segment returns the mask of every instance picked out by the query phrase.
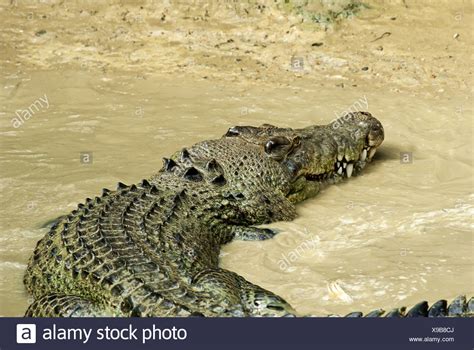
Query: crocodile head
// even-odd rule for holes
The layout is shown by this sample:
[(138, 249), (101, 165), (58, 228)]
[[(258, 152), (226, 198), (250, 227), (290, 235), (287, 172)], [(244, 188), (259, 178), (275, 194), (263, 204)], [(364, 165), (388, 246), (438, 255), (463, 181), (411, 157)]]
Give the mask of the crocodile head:
[(311, 126), (301, 129), (278, 128), (270, 125), (264, 125), (260, 127), (235, 127), (228, 130), (227, 136), (238, 136), (250, 142), (262, 145), (265, 152), (268, 156), (281, 164), (288, 172), (288, 182), (291, 184), (286, 192), (291, 201), (297, 201), (307, 198), (318, 192), (321, 184), (332, 183), (344, 178), (348, 178), (359, 173), (372, 159), (377, 149), (381, 144), (384, 138), (384, 131), (381, 123), (368, 112), (357, 112), (347, 114), (327, 125), (321, 126)]
[(321, 180), (336, 176), (349, 178), (364, 168), (367, 163), (371, 161), (377, 149), (381, 144), (384, 138), (383, 127), (379, 121), (366, 112), (359, 112), (346, 115), (325, 126), (312, 126), (295, 131), (297, 135), (299, 145), (287, 155), (284, 162), (297, 178), (303, 176), (310, 181)]

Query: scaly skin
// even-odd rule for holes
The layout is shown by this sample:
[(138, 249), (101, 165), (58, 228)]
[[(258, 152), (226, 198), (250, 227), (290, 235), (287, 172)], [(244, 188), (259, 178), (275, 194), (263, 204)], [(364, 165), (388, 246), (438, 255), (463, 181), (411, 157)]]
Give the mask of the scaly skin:
[(235, 273), (219, 268), (218, 261), (220, 246), (234, 239), (267, 239), (273, 236), (273, 231), (252, 226), (282, 220), (292, 220), (296, 215), (294, 203), (316, 195), (322, 185), (337, 182), (360, 172), (371, 159), (384, 138), (382, 124), (368, 113), (360, 112), (347, 115), (327, 126), (313, 126), (297, 130), (272, 127), (232, 127), (222, 139), (201, 142), (164, 160), (164, 166), (155, 176), (129, 187), (120, 183), (116, 191), (104, 190), (102, 197), (87, 200), (67, 216), (58, 221), (38, 244), (30, 261), (24, 279), (26, 287), (35, 299), (27, 311), (26, 316), (290, 316), (296, 313), (282, 298), (247, 281)]

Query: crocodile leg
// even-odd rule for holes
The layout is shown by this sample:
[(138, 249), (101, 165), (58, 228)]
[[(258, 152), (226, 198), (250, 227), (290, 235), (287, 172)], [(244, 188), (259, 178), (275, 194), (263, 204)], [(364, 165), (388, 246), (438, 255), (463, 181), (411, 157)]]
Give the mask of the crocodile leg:
[(217, 268), (203, 270), (194, 277), (193, 284), (195, 290), (199, 291), (203, 297), (203, 302), (207, 305), (212, 305), (209, 309), (220, 315), (225, 314), (229, 316), (262, 316), (271, 317), (292, 316), (296, 313), (289, 304), (280, 297), (271, 292), (249, 282), (242, 277), (235, 273), (224, 269)]
[(264, 240), (272, 238), (278, 233), (273, 230), (266, 228), (261, 228), (250, 226), (239, 226), (237, 225), (232, 227), (232, 232), (234, 235), (234, 239), (239, 240), (247, 241)]
[(92, 302), (81, 297), (69, 295), (49, 294), (35, 300), (29, 307), (25, 314), (25, 317), (102, 317), (121, 316), (119, 315), (115, 315), (111, 310), (107, 310), (101, 306), (99, 306)]
[(288, 196), (288, 200), (292, 203), (296, 203), (301, 202), (307, 199), (315, 196), (319, 193), (320, 189), (320, 183), (315, 181), (309, 181), (302, 177), (293, 184), (294, 188), (292, 192)]

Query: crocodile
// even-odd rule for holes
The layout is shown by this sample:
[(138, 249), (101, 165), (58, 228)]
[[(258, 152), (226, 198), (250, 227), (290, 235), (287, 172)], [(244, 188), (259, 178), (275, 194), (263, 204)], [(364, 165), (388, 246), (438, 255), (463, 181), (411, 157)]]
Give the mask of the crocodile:
[[(200, 142), (163, 159), (163, 166), (156, 174), (133, 185), (118, 184), (116, 190), (104, 189), (101, 197), (88, 198), (69, 214), (59, 219), (38, 243), (29, 261), (24, 280), (25, 286), (34, 298), (25, 315), (29, 317), (89, 317), (93, 316), (148, 317), (224, 316), (231, 317), (262, 316), (278, 317), (297, 316), (296, 311), (281, 297), (248, 281), (238, 274), (219, 267), (219, 252), (221, 246), (235, 239), (248, 240), (263, 240), (273, 238), (275, 231), (257, 225), (296, 218), (295, 204), (316, 195), (322, 188), (359, 174), (372, 160), (384, 137), (383, 125), (367, 111), (346, 114), (326, 125), (315, 125), (299, 129), (281, 128), (266, 124), (259, 127), (237, 126), (230, 128), (222, 138)], [(474, 303), (460, 297), (449, 306), (442, 300), (429, 308), (425, 301), (407, 312), (402, 308), (389, 312), (390, 316), (466, 315), (472, 313)], [(366, 316), (382, 316), (383, 310), (375, 310)], [(346, 315), (352, 317), (363, 316), (356, 312)]]

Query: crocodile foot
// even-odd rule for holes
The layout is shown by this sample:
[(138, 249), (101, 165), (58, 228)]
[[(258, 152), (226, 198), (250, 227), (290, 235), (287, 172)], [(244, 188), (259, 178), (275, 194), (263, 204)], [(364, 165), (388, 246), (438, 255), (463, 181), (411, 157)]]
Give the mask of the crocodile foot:
[(271, 229), (265, 228), (261, 228), (249, 226), (235, 226), (233, 229), (234, 235), (235, 233), (234, 239), (239, 240), (247, 241), (266, 240), (274, 237), (278, 233)]

